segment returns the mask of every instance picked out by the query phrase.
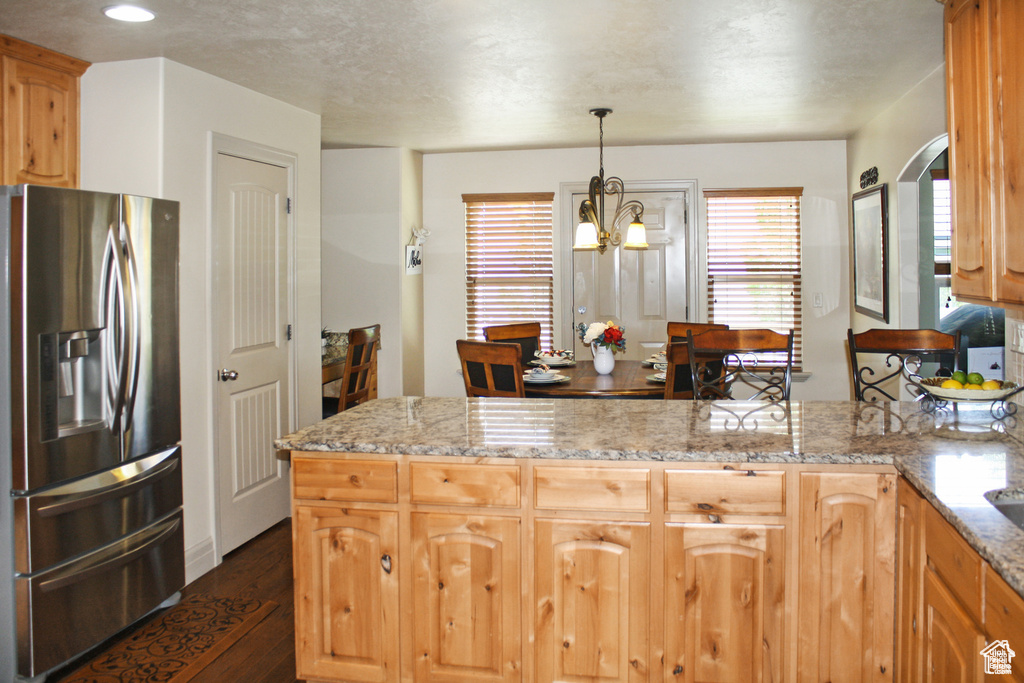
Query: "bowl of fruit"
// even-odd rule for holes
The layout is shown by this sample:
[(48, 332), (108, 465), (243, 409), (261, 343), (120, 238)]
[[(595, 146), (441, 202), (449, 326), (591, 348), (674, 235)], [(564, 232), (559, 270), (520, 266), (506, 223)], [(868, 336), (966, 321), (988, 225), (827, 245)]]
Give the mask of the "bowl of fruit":
[(1014, 382), (992, 379), (986, 379), (981, 373), (956, 371), (949, 377), (935, 377), (923, 379), (920, 384), (925, 391), (935, 397), (947, 400), (986, 401), (992, 401), (1001, 400), (1018, 390), (1018, 386)]

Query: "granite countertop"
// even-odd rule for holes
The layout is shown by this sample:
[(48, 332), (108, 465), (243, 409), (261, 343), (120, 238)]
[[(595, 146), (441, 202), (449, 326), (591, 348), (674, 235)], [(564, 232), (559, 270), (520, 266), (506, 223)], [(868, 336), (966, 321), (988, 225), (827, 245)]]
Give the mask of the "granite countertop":
[(345, 361), (348, 347), (348, 336), (347, 332), (337, 333), (333, 332), (329, 332), (326, 338), (326, 344), (322, 346), (322, 367)]
[(988, 404), (962, 404), (928, 413), (915, 403), (794, 402), (786, 406), (760, 402), (726, 401), (719, 402), (568, 399), (486, 399), (401, 397), (372, 401), (275, 441), (280, 450), (570, 459), (894, 465), (956, 528), (1016, 591), (1024, 597), (1024, 534), (985, 499), (985, 491), (1009, 488), (1007, 495), (1024, 497), (1024, 416), (995, 419)]

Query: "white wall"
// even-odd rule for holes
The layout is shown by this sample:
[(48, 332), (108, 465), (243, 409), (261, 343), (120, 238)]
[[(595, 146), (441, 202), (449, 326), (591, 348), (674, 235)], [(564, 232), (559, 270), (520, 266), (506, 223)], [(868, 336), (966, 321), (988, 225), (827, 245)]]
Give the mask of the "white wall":
[[(859, 180), (861, 173), (873, 167), (878, 167), (878, 184), (888, 184), (889, 323), (855, 312), (851, 296), (850, 306), (851, 326), (856, 333), (873, 328), (917, 326), (917, 321), (901, 320), (904, 312), (901, 308), (917, 298), (917, 207), (901, 207), (900, 200), (916, 202), (916, 195), (908, 197), (897, 192), (897, 182), (904, 168), (930, 143), (946, 133), (945, 66), (940, 66), (926, 78), (849, 139), (847, 146), (849, 196), (861, 190)], [(852, 274), (847, 286), (852, 287)], [(908, 234), (912, 239), (901, 239)]]
[[(700, 192), (705, 188), (803, 186), (802, 220), (804, 271), (805, 369), (813, 374), (810, 380), (794, 385), (794, 399), (849, 399), (849, 379), (845, 358), (845, 334), (849, 318), (849, 261), (847, 215), (846, 143), (842, 141), (628, 147), (605, 149), (605, 172), (622, 177), (628, 189), (631, 180), (697, 179), (699, 228), (706, 231), (704, 202)], [(555, 191), (556, 269), (560, 261), (560, 247), (567, 239), (562, 232), (575, 226), (559, 225), (564, 212), (560, 206), (560, 183), (586, 183), (597, 170), (598, 149), (576, 149), (441, 154), (424, 155), (423, 214), (425, 227), (432, 232), (424, 258), (424, 321), (429, 332), (423, 338), (426, 361), (425, 391), (427, 395), (464, 396), (454, 341), (465, 336), (464, 208), (460, 197), (464, 193)], [(813, 292), (822, 293), (823, 307), (815, 309), (811, 305)], [(556, 329), (556, 346), (565, 344)], [(555, 293), (560, 292), (560, 279), (556, 273)]]
[(213, 132), (296, 154), (296, 186), (293, 209), (296, 236), (295, 333), (298, 387), (296, 428), (310, 424), (320, 418), (320, 117), (202, 72), (162, 58), (92, 65), (82, 79), (82, 188), (137, 193), (180, 201), (181, 226), (180, 297), (183, 471), (187, 576), (189, 581), (214, 566), (214, 397), (211, 312), (210, 159)]
[(338, 331), (381, 323), (381, 347), (378, 353), (378, 396), (382, 398), (402, 395), (402, 284), (404, 260), (402, 226), (402, 172), (403, 150), (396, 148), (323, 150), (321, 163), (323, 188), (321, 248), (323, 264), (322, 291), (322, 324)]

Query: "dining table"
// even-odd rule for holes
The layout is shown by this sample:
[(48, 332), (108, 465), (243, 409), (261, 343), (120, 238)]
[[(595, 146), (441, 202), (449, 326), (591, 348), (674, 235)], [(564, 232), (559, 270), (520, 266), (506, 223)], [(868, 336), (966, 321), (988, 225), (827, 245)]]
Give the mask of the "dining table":
[(650, 379), (658, 372), (654, 367), (641, 361), (629, 360), (617, 360), (611, 373), (604, 376), (596, 372), (593, 361), (579, 361), (573, 366), (553, 366), (550, 368), (569, 378), (567, 382), (543, 383), (524, 381), (525, 396), (530, 397), (557, 398), (613, 398), (660, 399), (664, 397), (665, 383)]

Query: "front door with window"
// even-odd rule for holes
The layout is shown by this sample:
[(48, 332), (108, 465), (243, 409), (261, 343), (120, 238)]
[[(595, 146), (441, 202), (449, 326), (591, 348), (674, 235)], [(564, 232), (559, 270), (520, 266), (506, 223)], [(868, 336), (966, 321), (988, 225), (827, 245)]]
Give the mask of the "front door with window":
[[(626, 192), (622, 201), (637, 199), (644, 204), (643, 221), (646, 227), (649, 249), (638, 251), (609, 246), (604, 255), (597, 251), (572, 251), (572, 313), (574, 330), (582, 323), (613, 321), (625, 327), (626, 349), (618, 358), (641, 360), (661, 349), (666, 342), (666, 325), (668, 321), (686, 321), (689, 295), (687, 286), (688, 248), (686, 217), (687, 195), (686, 190)], [(574, 332), (573, 341), (577, 359), (589, 359), (591, 354)], [(572, 198), (574, 208), (588, 196), (584, 193), (573, 193)], [(624, 234), (630, 218), (628, 214), (618, 227)]]

